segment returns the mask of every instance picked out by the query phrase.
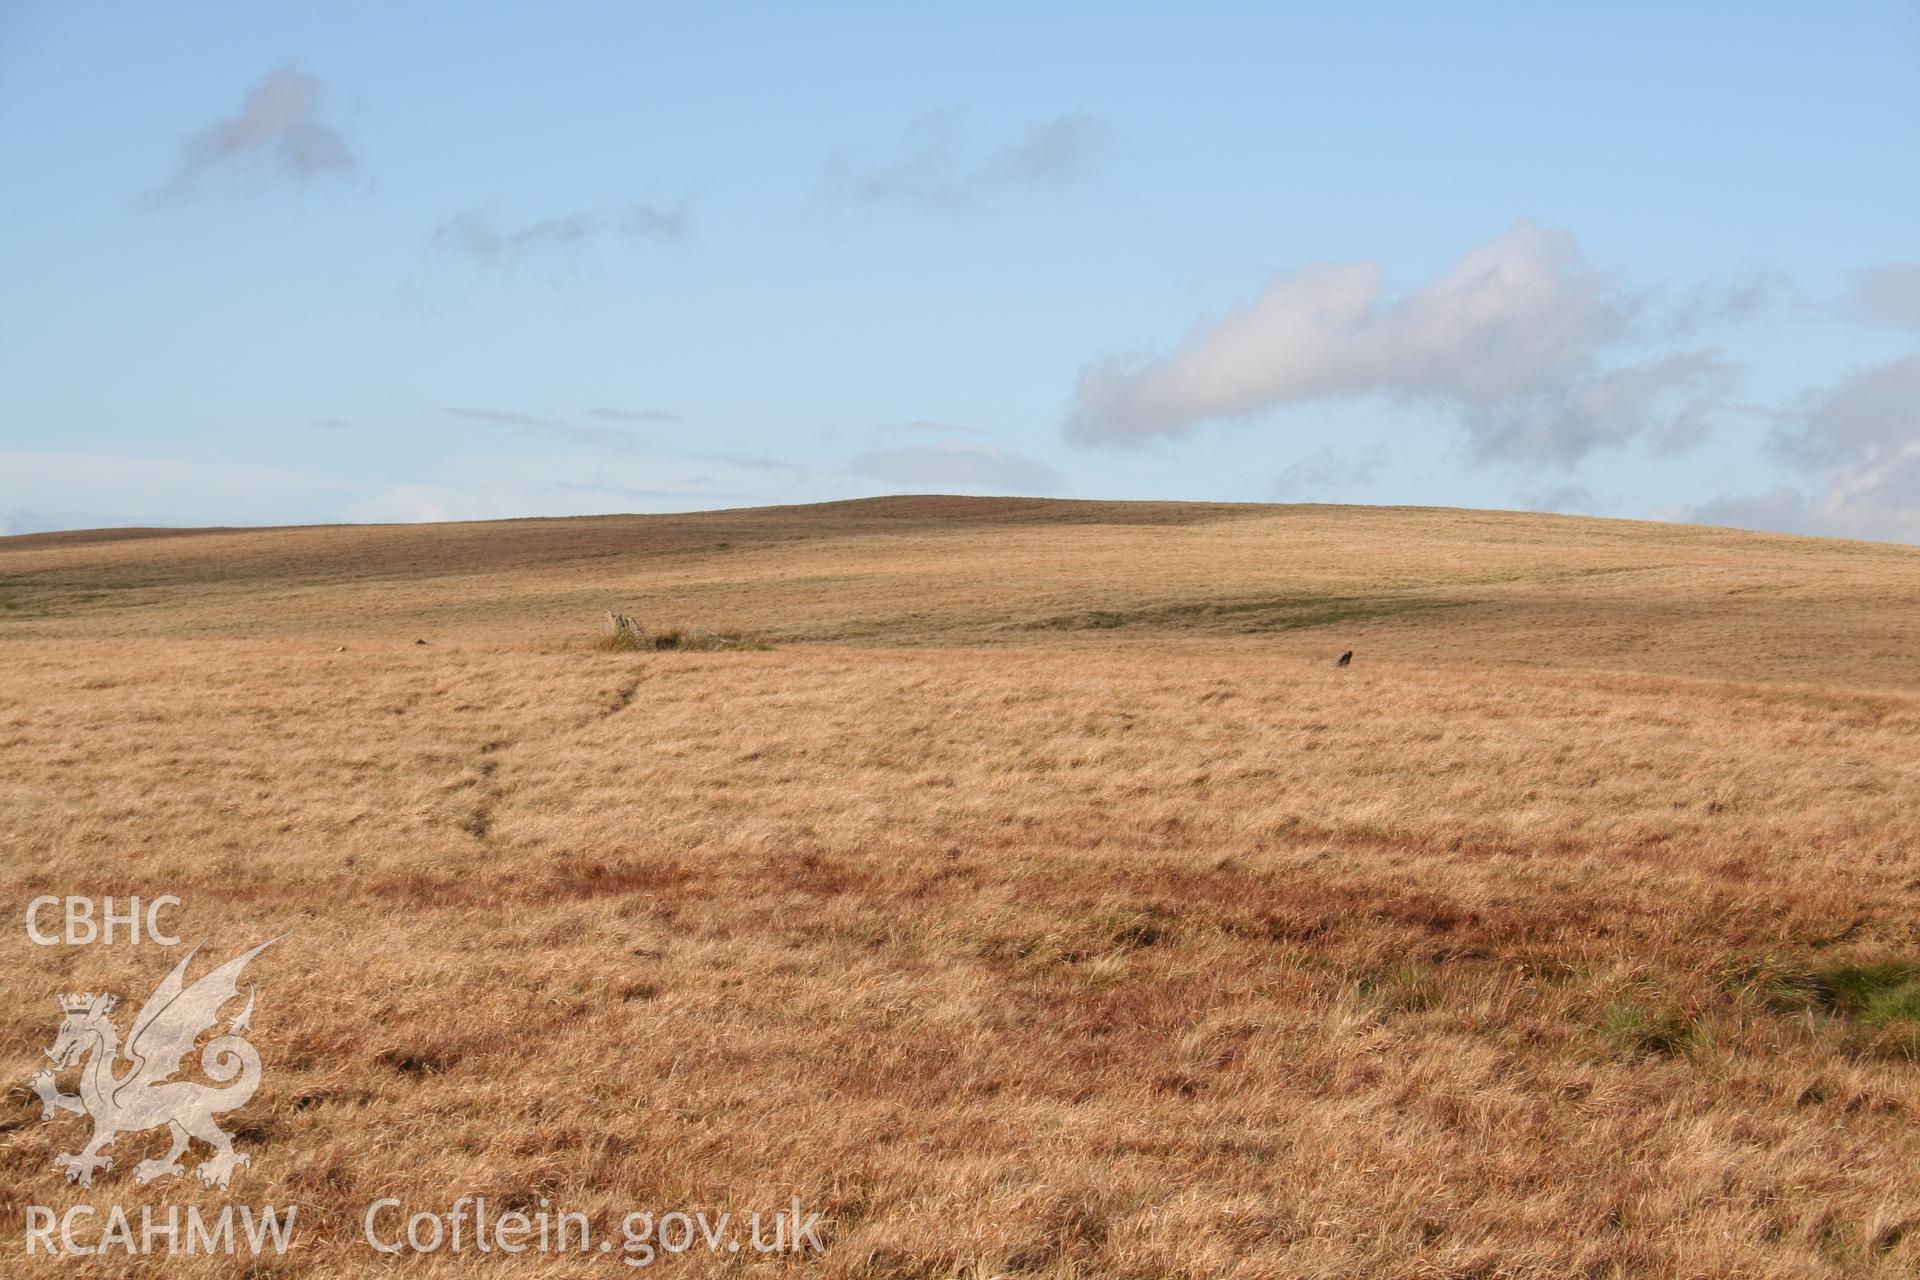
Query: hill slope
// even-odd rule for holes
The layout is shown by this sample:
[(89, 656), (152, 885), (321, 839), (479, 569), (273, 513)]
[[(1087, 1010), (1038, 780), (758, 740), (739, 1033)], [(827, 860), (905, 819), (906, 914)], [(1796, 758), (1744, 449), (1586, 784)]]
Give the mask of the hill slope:
[[(628, 1210), (740, 1212), (802, 1204), (831, 1221), (815, 1276), (1902, 1276), (1920, 1266), (1920, 819), (1920, 551), (1673, 526), (1459, 511), (909, 499), (807, 508), (451, 526), (58, 535), (0, 540), (0, 897), (178, 895), (173, 927), (216, 958), (286, 935), (256, 963), (262, 1091), (238, 1114), (237, 1202), (302, 1206), (293, 1274), (358, 1274), (365, 1207), (383, 1195), (443, 1214), (460, 1195), (581, 1210), (612, 1240)], [(62, 991), (148, 992), (176, 960), (164, 947), (43, 948), (2, 930), (0, 1180), (41, 1204), (174, 1204), (187, 1190), (128, 1176), (165, 1138), (127, 1135), (94, 1190), (64, 1187), (50, 1160), (83, 1141), (78, 1117), (43, 1124), (24, 1079), (45, 1065)], [(655, 621), (759, 628), (776, 642), (761, 652), (605, 652), (592, 645), (607, 607)], [(227, 1275), (228, 1259), (173, 1259), (168, 1274)], [(8, 1274), (61, 1274), (66, 1262), (10, 1256)], [(686, 1275), (732, 1274), (698, 1251), (673, 1263)]]
[(1615, 520), (1427, 509), (1087, 502), (916, 497), (710, 513), (436, 525), (34, 535), (0, 540), (0, 626), (13, 636), (393, 636), (426, 630), (441, 640), (553, 644), (589, 635), (610, 606), (650, 620), (736, 625), (788, 642), (1023, 644), (1137, 642), (1189, 638), (1303, 656), (1363, 645), (1370, 661), (1500, 662), (1913, 688), (1920, 675), (1920, 549)]

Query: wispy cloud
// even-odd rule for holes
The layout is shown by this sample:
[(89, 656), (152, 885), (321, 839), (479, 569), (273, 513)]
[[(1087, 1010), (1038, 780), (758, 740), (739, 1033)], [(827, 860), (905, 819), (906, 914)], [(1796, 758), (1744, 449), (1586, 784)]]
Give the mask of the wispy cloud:
[(1848, 290), (1841, 300), (1839, 310), (1846, 317), (1865, 323), (1907, 330), (1920, 335), (1920, 263), (1887, 263), (1861, 268), (1853, 273)]
[(689, 222), (685, 207), (663, 209), (635, 202), (618, 208), (589, 210), (508, 225), (481, 211), (462, 212), (440, 223), (431, 234), (432, 245), (455, 250), (483, 264), (502, 268), (542, 252), (577, 250), (608, 241), (676, 241), (687, 233)]
[(673, 489), (653, 489), (611, 484), (600, 481), (558, 481), (551, 486), (555, 491), (566, 493), (593, 494), (650, 501), (663, 500), (682, 503), (694, 498), (703, 502), (728, 501), (751, 503), (759, 500), (760, 495), (742, 492), (724, 492), (701, 487), (712, 482), (710, 477), (689, 477), (687, 488)]
[(797, 464), (760, 455), (747, 455), (727, 453), (714, 454), (695, 454), (686, 456), (692, 459), (713, 461), (727, 466), (745, 470), (767, 472), (791, 472), (804, 469)]
[(1852, 536), (1920, 542), (1920, 349), (1893, 360), (1857, 368), (1831, 386), (1802, 397), (1800, 425), (1777, 434), (1775, 448), (1790, 459), (1828, 468), (1806, 505), (1805, 520), (1809, 528)]
[(1660, 517), (1682, 522), (1779, 532), (1810, 532), (1807, 526), (1808, 501), (1804, 492), (1796, 486), (1780, 485), (1760, 494), (1723, 496), (1697, 504), (1685, 505), (1660, 513)]
[(1374, 478), (1386, 467), (1387, 457), (1384, 447), (1378, 446), (1356, 455), (1340, 452), (1329, 446), (1321, 446), (1305, 457), (1288, 466), (1275, 478), (1270, 487), (1272, 497), (1283, 501), (1303, 498), (1327, 500)]
[(989, 437), (994, 433), (975, 427), (925, 419), (916, 419), (903, 422), (883, 424), (873, 429), (877, 434), (887, 436), (910, 435), (935, 435)]
[(1078, 443), (1123, 445), (1183, 434), (1208, 421), (1244, 419), (1280, 406), (1373, 395), (1431, 402), (1454, 409), (1475, 458), (1527, 466), (1575, 463), (1594, 450), (1645, 437), (1659, 449), (1674, 450), (1699, 442), (1713, 410), (1731, 391), (1742, 370), (1713, 349), (1677, 352), (1607, 367), (1607, 355), (1630, 339), (1642, 307), (1611, 274), (1589, 264), (1571, 235), (1524, 220), (1468, 251), (1436, 278), (1389, 299), (1379, 263), (1322, 264), (1277, 276), (1251, 304), (1204, 325), (1166, 355), (1099, 360), (1081, 369), (1066, 413), (1065, 434)]
[(608, 513), (623, 511), (685, 511), (781, 501), (816, 501), (853, 496), (859, 489), (838, 472), (741, 467), (716, 459), (673, 454), (638, 452), (588, 459), (565, 454), (454, 455), (438, 460), (431, 473), (364, 495), (344, 509), (346, 520), (398, 522)]
[(1804, 304), (1807, 300), (1797, 281), (1782, 271), (1760, 268), (1752, 268), (1694, 282), (1682, 288), (1657, 291), (1649, 295), (1649, 303), (1657, 313), (1657, 328), (1662, 336), (1681, 339), (1706, 329), (1751, 322)]
[(848, 468), (853, 473), (912, 488), (949, 489), (983, 489), (1001, 493), (1038, 494), (1057, 492), (1064, 479), (1059, 471), (1041, 461), (987, 446), (941, 444), (894, 448), (872, 452), (853, 459)]
[(608, 407), (598, 407), (588, 411), (587, 416), (605, 420), (658, 424), (679, 424), (685, 420), (682, 416), (664, 410), (652, 409), (632, 410)]
[(1526, 510), (1543, 512), (1577, 514), (1594, 514), (1617, 510), (1622, 504), (1616, 499), (1602, 499), (1588, 486), (1579, 482), (1524, 491), (1518, 495), (1519, 504)]
[(1105, 145), (1106, 127), (1098, 120), (1087, 114), (1070, 114), (1025, 124), (1019, 136), (988, 155), (977, 173), (985, 185), (1014, 185), (1067, 181), (1087, 176), (1094, 168)]
[[(660, 447), (660, 434), (616, 426), (583, 426), (560, 418), (492, 407), (449, 405), (437, 409), (442, 416), (539, 439), (564, 442), (625, 453), (648, 452), (650, 457), (675, 459), (677, 463), (712, 464), (741, 474), (796, 474), (806, 469), (798, 464), (758, 454), (724, 453), (653, 453)], [(620, 421), (637, 421), (649, 423), (678, 422), (679, 418), (656, 411), (602, 410), (589, 411), (589, 416)]]
[(1745, 373), (1744, 367), (1724, 358), (1717, 348), (1672, 353), (1640, 364), (1625, 365), (1501, 401), (1468, 406), (1463, 420), (1476, 458), (1571, 464), (1602, 448), (1619, 448), (1643, 438), (1656, 453), (1670, 455), (1684, 452), (1702, 443)]
[[(1833, 384), (1804, 394), (1795, 406), (1799, 416), (1777, 428), (1773, 446), (1786, 458), (1831, 468), (1807, 506), (1806, 519), (1813, 528), (1856, 536), (1920, 542), (1920, 347), (1898, 358), (1857, 367)], [(1898, 263), (1865, 268), (1855, 273), (1846, 306), (1859, 321), (1907, 331), (1920, 340), (1920, 264)]]
[(851, 199), (874, 203), (892, 203), (944, 211), (959, 210), (998, 192), (1072, 182), (1092, 173), (1105, 146), (1106, 127), (1086, 114), (1069, 114), (1028, 123), (1017, 136), (983, 150), (968, 140), (957, 112), (938, 109), (915, 118), (883, 153), (856, 159), (841, 154), (828, 161), (829, 185)]
[(464, 406), (445, 406), (439, 411), (450, 417), (493, 425), (542, 430), (565, 426), (555, 420), (514, 411)]
[(358, 163), (341, 134), (321, 118), (326, 89), (319, 79), (290, 65), (270, 74), (248, 90), (237, 111), (202, 128), (185, 143), (175, 169), (159, 195), (167, 197), (183, 194), (213, 170), (250, 166), (302, 181), (326, 174), (347, 174), (355, 170)]
[(0, 525), (12, 532), (119, 526), (261, 525), (330, 517), (348, 485), (277, 466), (235, 461), (196, 461), (105, 452), (45, 452), (0, 450)]
[(638, 443), (638, 436), (624, 429), (585, 427), (554, 418), (494, 408), (455, 405), (441, 407), (439, 413), (451, 418), (511, 430), (525, 435), (580, 444), (630, 449)]
[[(1684, 520), (1920, 543), (1920, 345), (1903, 356), (1855, 367), (1830, 385), (1806, 390), (1783, 410), (1774, 411), (1771, 450), (1778, 458), (1809, 473), (1805, 486), (1782, 485), (1760, 494), (1723, 496), (1667, 514)], [(1855, 271), (1849, 290), (1830, 310), (1860, 323), (1920, 333), (1920, 264), (1895, 263)]]

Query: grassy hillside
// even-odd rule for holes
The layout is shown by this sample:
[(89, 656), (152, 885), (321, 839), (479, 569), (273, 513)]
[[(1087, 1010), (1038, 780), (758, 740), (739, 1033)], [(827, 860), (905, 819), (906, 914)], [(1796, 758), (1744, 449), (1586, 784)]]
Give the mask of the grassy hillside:
[[(384, 1194), (442, 1213), (457, 1195), (582, 1208), (614, 1236), (626, 1209), (810, 1207), (832, 1217), (818, 1276), (1909, 1276), (1920, 1257), (1920, 550), (1621, 521), (1456, 511), (899, 498), (803, 508), (443, 526), (55, 535), (0, 539), (0, 883), (16, 908), (37, 894), (178, 894), (181, 933), (215, 959), (287, 933), (257, 964), (263, 1085), (239, 1123), (238, 1200), (303, 1206), (291, 1274), (356, 1274), (363, 1207)], [(49, 1161), (82, 1140), (77, 1117), (43, 1126), (28, 1088), (70, 989), (144, 996), (177, 957), (160, 949), (39, 947), (2, 933), (0, 1172), (11, 1248), (21, 1204), (222, 1202), (192, 1182), (135, 1187), (126, 1171), (163, 1137), (130, 1138), (92, 1193), (64, 1187)], [(647, 622), (757, 631), (765, 652), (609, 653), (593, 644), (607, 608)], [(732, 1274), (699, 1251), (665, 1264), (680, 1275)]]
[(1920, 552), (1912, 548), (1587, 518), (1429, 509), (1082, 502), (918, 497), (695, 514), (411, 526), (48, 534), (0, 540), (0, 621), (10, 637), (384, 639), (425, 628), (436, 641), (559, 647), (591, 630), (604, 608), (619, 606), (648, 620), (724, 620), (784, 641), (898, 645), (1073, 644), (1189, 639), (1286, 655), (1317, 655), (1331, 643), (1367, 643), (1373, 661), (1486, 662), (1909, 688), (1920, 678)]

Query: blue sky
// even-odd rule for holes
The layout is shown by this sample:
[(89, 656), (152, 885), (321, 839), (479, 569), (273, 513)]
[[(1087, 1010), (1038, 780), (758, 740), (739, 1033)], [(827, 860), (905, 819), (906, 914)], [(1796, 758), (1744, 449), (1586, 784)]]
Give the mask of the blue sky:
[(905, 492), (1437, 504), (1648, 516), (1920, 542), (1920, 5), (1773, 6), (781, 5), (0, 6), (0, 385), (0, 532), (124, 524), (247, 524), (681, 510)]

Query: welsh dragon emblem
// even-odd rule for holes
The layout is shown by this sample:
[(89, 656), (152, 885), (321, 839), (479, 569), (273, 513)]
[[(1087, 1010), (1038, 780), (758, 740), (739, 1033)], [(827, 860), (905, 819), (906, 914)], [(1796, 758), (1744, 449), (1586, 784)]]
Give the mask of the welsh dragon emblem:
[(112, 1169), (112, 1158), (101, 1154), (119, 1135), (167, 1126), (172, 1146), (162, 1158), (141, 1161), (134, 1169), (137, 1184), (184, 1172), (179, 1160), (193, 1138), (213, 1148), (214, 1154), (200, 1161), (193, 1171), (203, 1183), (225, 1189), (235, 1167), (250, 1164), (250, 1157), (233, 1149), (231, 1138), (214, 1122), (214, 1115), (242, 1107), (255, 1093), (262, 1075), (259, 1054), (241, 1033), (249, 1029), (254, 1000), (250, 989), (245, 1006), (201, 1052), (200, 1066), (213, 1082), (235, 1081), (222, 1089), (194, 1081), (171, 1079), (202, 1033), (216, 1025), (222, 1008), (239, 996), (237, 981), (244, 967), (272, 942), (256, 946), (186, 986), (185, 974), (197, 948), (187, 953), (147, 999), (134, 1020), (124, 1050), (127, 1070), (115, 1074), (122, 1052), (118, 1029), (108, 1016), (119, 1002), (115, 995), (87, 993), (59, 997), (64, 1018), (48, 1056), (59, 1070), (84, 1061), (77, 1096), (59, 1093), (54, 1070), (41, 1070), (29, 1082), (43, 1104), (43, 1122), (63, 1111), (87, 1114), (95, 1127), (83, 1151), (54, 1157), (69, 1182), (91, 1187), (94, 1171)]

